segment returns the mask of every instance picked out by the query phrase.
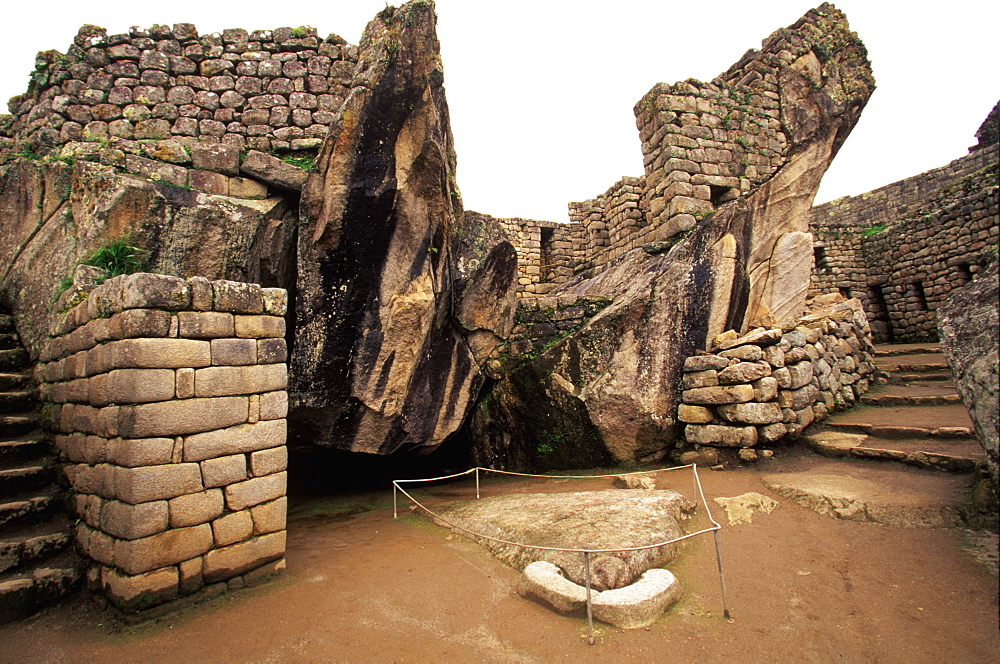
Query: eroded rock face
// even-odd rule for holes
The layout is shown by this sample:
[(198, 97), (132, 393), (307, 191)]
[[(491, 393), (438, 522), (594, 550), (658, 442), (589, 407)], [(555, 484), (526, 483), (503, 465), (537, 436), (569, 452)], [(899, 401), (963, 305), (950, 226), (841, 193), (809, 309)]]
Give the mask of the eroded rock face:
[(938, 309), (938, 329), (943, 351), (956, 377), (956, 387), (973, 421), (977, 436), (986, 453), (986, 460), (995, 492), (1000, 493), (1000, 442), (997, 437), (1000, 426), (1000, 397), (998, 393), (998, 348), (1000, 344), (1000, 325), (997, 308), (1000, 297), (998, 290), (998, 261), (994, 258), (993, 263), (972, 282), (951, 294), (943, 306)]
[(499, 229), (465, 221), (455, 178), (455, 160), (432, 2), (417, 0), (395, 10), (388, 8), (366, 27), (352, 87), (302, 193), (302, 230), (298, 242), (297, 323), (291, 361), (293, 425), (303, 440), (347, 450), (385, 454), (401, 449), (433, 449), (460, 427), (483, 381), (480, 364), (511, 329), (515, 302), (516, 254)]
[[(552, 293), (609, 297), (614, 302), (574, 332), (500, 381), (475, 415), (476, 457), (480, 463), (514, 467), (574, 465), (607, 455), (619, 461), (649, 458), (668, 448), (677, 437), (675, 418), (683, 359), (706, 347), (715, 335), (731, 328), (743, 332), (757, 326), (772, 327), (790, 323), (803, 313), (813, 255), (807, 215), (824, 172), (860, 115), (874, 86), (864, 46), (848, 28), (843, 14), (825, 4), (788, 29), (776, 31), (765, 43), (759, 59), (779, 66), (776, 93), (781, 101), (781, 125), (788, 139), (787, 160), (771, 179), (744, 197), (724, 204), (667, 252), (652, 256), (634, 249), (595, 277), (572, 279)], [(552, 445), (542, 435), (567, 437), (566, 455), (533, 453)], [(807, 53), (792, 61), (782, 55), (791, 43)], [(538, 426), (539, 411), (545, 415), (544, 427)]]
[(131, 175), (118, 173), (111, 167), (80, 160), (71, 165), (56, 161), (42, 162), (23, 159), (4, 165), (0, 171), (0, 286), (14, 313), (21, 338), (33, 357), (48, 333), (48, 319), (60, 281), (71, 275), (79, 262), (107, 243), (123, 238), (146, 252), (147, 269), (160, 273), (255, 282), (267, 286), (289, 287), (294, 271), (295, 202), (282, 197), (255, 200), (231, 198), (182, 189)]

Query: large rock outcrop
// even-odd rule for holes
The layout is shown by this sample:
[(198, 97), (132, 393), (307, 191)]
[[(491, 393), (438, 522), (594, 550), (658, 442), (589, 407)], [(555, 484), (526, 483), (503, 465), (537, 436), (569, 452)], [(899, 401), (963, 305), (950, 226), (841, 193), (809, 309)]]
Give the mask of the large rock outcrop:
[(461, 426), (484, 380), (479, 366), (512, 328), (515, 297), (516, 254), (499, 229), (465, 220), (455, 180), (455, 158), (435, 27), (434, 4), (416, 0), (398, 9), (387, 8), (368, 25), (361, 40), (359, 63), (346, 100), (334, 122), (302, 195), (302, 228), (299, 235), (296, 323), (291, 362), (291, 405), (297, 434), (317, 444), (353, 451), (387, 454), (400, 449), (433, 449)]
[(49, 332), (49, 319), (60, 282), (73, 274), (76, 265), (105, 244), (124, 238), (145, 252), (146, 269), (160, 273), (255, 282), (267, 286), (288, 287), (294, 273), (295, 199), (281, 196), (258, 199), (245, 199), (199, 192), (124, 173), (95, 162), (79, 160), (72, 163), (20, 159), (0, 167), (0, 292), (12, 308), (21, 338), (33, 358)]
[(1000, 345), (1000, 322), (998, 318), (999, 286), (998, 261), (994, 255), (993, 262), (970, 283), (951, 294), (944, 306), (938, 309), (938, 329), (943, 351), (956, 377), (956, 387), (969, 412), (978, 438), (986, 453), (986, 461), (995, 492), (1000, 495), (1000, 441), (997, 434), (1000, 429), (1000, 377), (998, 373), (998, 349)]
[[(779, 30), (766, 40), (761, 51), (750, 51), (730, 71), (713, 81), (712, 94), (753, 98), (745, 88), (779, 102), (781, 131), (787, 139), (781, 166), (770, 179), (744, 195), (721, 206), (663, 254), (633, 250), (595, 276), (574, 278), (549, 295), (587, 295), (611, 298), (614, 302), (576, 330), (500, 380), (475, 414), (476, 457), (483, 462), (511, 466), (538, 465), (536, 450), (548, 450), (544, 465), (579, 464), (581, 458), (608, 457), (621, 461), (647, 457), (668, 448), (677, 437), (676, 417), (682, 363), (727, 329), (746, 331), (758, 325), (770, 327), (791, 323), (803, 313), (812, 262), (812, 245), (807, 216), (823, 174), (857, 120), (874, 87), (865, 48), (838, 10), (824, 4), (787, 29)], [(567, 442), (565, 457), (550, 453), (554, 443)], [(669, 161), (666, 168), (683, 169), (686, 164)], [(763, 82), (765, 92), (757, 91), (755, 81)], [(694, 97), (701, 88), (690, 86)]]

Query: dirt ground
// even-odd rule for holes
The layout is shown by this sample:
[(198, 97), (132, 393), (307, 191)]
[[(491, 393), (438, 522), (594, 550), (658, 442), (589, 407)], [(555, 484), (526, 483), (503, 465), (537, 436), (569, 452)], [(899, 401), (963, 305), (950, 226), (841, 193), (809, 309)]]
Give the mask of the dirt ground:
[[(794, 455), (738, 470), (700, 472), (715, 517), (724, 523), (720, 533), (733, 621), (724, 620), (712, 536), (695, 540), (670, 567), (685, 586), (685, 597), (650, 628), (628, 631), (598, 624), (596, 645), (588, 647), (586, 619), (562, 616), (516, 595), (518, 573), (489, 557), (483, 549), (410, 511), (393, 521), (391, 491), (297, 499), (290, 510), (286, 575), (267, 585), (234, 592), (171, 615), (130, 627), (83, 595), (23, 622), (0, 627), (0, 662), (585, 662), (596, 661), (649, 662), (729, 661), (740, 662), (984, 662), (1000, 660), (998, 577), (968, 552), (969, 535), (962, 529), (906, 529), (843, 521), (821, 516), (767, 491), (758, 477), (765, 472), (802, 470), (814, 458)], [(770, 514), (755, 514), (753, 523), (730, 526), (712, 497), (732, 496), (754, 490), (776, 498), (781, 505)], [(559, 480), (540, 485), (527, 481), (484, 483), (484, 493), (607, 488), (608, 482)], [(429, 503), (475, 496), (471, 483), (438, 487), (424, 493)], [(658, 488), (674, 488), (694, 498), (689, 470), (659, 480)]]

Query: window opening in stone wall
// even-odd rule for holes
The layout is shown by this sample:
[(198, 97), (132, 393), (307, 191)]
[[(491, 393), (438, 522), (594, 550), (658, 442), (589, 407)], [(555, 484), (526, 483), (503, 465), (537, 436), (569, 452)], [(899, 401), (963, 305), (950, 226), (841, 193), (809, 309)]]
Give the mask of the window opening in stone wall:
[(847, 299), (852, 299), (851, 289), (848, 287), (839, 287), (838, 289), (840, 294)]
[(888, 307), (882, 287), (876, 284), (868, 285), (870, 323), (872, 330), (873, 340), (877, 342), (894, 343), (894, 336), (891, 323), (888, 314)]
[(925, 290), (923, 284), (920, 282), (912, 282), (908, 284), (907, 299), (913, 302), (918, 308), (918, 310), (927, 310), (928, 308)]
[(710, 199), (713, 208), (718, 208), (721, 204), (731, 200), (735, 200), (739, 195), (738, 189), (728, 187), (713, 185), (709, 185), (710, 189)]
[(970, 264), (966, 263), (960, 263), (955, 266), (955, 271), (958, 277), (956, 287), (963, 285), (970, 282), (974, 279), (974, 275), (971, 269)]
[(814, 260), (815, 268), (818, 272), (829, 273), (830, 269), (825, 249), (825, 247), (818, 245), (814, 245)]
[(551, 281), (554, 275), (554, 270), (552, 246), (554, 232), (554, 228), (540, 227), (540, 277), (542, 281)]

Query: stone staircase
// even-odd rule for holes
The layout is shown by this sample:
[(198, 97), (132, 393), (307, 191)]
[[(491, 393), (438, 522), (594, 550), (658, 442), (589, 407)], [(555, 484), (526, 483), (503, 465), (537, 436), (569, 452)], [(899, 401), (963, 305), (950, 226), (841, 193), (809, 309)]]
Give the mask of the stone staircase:
[(919, 467), (958, 473), (971, 473), (984, 457), (983, 449), (976, 439), (972, 423), (955, 387), (950, 369), (938, 344), (900, 344), (876, 346), (876, 362), (878, 369), (888, 375), (888, 383), (874, 386), (862, 399), (863, 407), (832, 416), (806, 435), (805, 440), (817, 453), (833, 457), (851, 457), (899, 462)]
[(56, 482), (56, 464), (48, 437), (39, 427), (40, 414), (27, 353), (21, 346), (10, 316), (0, 312), (0, 624), (24, 617), (43, 605), (72, 591), (80, 581), (80, 562), (73, 550), (71, 524), (66, 515), (63, 492)]

